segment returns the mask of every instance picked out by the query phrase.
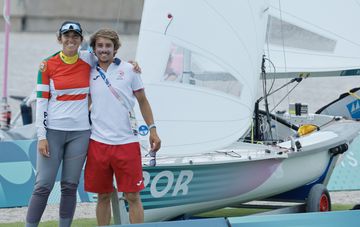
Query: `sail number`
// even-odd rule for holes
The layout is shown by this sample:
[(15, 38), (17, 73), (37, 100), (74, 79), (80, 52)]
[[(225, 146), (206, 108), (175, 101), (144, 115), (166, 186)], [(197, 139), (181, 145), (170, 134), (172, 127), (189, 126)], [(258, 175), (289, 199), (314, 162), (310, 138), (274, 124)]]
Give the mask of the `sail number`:
[[(188, 184), (192, 181), (193, 177), (193, 171), (189, 170), (184, 170), (180, 171), (179, 176), (176, 178), (173, 173), (173, 172), (166, 170), (160, 172), (153, 177), (151, 178), (150, 174), (147, 171), (143, 171), (144, 183), (145, 187), (150, 186), (150, 191), (152, 196), (156, 198), (162, 197), (172, 190), (171, 196), (177, 196), (181, 192), (183, 196), (184, 195), (188, 194), (189, 190)], [(161, 187), (159, 190), (160, 187), (156, 187), (161, 179), (166, 182), (166, 183), (165, 187)]]

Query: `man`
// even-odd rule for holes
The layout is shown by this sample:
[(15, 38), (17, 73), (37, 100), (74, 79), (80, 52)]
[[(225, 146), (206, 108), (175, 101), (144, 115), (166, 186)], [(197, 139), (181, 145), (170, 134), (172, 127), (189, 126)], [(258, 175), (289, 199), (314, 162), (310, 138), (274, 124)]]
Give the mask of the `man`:
[(140, 147), (136, 129), (132, 127), (131, 116), (130, 116), (136, 100), (138, 101), (142, 115), (149, 128), (150, 134), (149, 138), (150, 142), (151, 150), (155, 152), (160, 149), (161, 142), (157, 134), (150, 105), (145, 95), (143, 85), (139, 74), (134, 73), (132, 65), (115, 57), (116, 52), (121, 45), (117, 33), (109, 29), (101, 29), (92, 36), (90, 40), (90, 45), (98, 58), (98, 66), (92, 69), (90, 79), (90, 91), (92, 102), (92, 110), (91, 114), (92, 126), (87, 161), (85, 169), (85, 190), (88, 191), (98, 193), (98, 201), (96, 211), (98, 226), (109, 225), (111, 216), (110, 199), (113, 188), (113, 174), (115, 174), (118, 190), (123, 192), (129, 204), (129, 218), (131, 223), (142, 223), (144, 219), (144, 214), (139, 192), (144, 188), (142, 171)]

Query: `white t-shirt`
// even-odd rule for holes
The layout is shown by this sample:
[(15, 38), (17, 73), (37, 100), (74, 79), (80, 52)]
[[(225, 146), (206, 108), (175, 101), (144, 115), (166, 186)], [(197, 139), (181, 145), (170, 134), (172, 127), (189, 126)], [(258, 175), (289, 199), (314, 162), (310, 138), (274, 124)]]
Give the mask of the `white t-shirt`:
[[(92, 123), (91, 132), (91, 139), (95, 140), (102, 143), (114, 145), (131, 143), (139, 141), (138, 136), (134, 135), (129, 117), (129, 109), (124, 106), (111, 92), (95, 67), (93, 67), (91, 71), (90, 82), (90, 93), (92, 101), (91, 118)], [(111, 85), (131, 109), (134, 107), (136, 99), (133, 93), (143, 89), (143, 84), (140, 77), (140, 74), (134, 73), (132, 64), (115, 59), (113, 63), (108, 68), (106, 72), (102, 69)]]

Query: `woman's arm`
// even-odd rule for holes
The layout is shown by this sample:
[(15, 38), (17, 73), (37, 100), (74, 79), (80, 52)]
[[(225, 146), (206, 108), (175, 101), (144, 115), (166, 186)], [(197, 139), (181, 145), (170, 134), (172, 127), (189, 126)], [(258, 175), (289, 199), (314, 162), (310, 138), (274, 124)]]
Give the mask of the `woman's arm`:
[(48, 102), (50, 97), (50, 87), (49, 70), (47, 66), (47, 62), (43, 61), (40, 65), (38, 74), (36, 91), (37, 95), (36, 106), (36, 119), (37, 135), (39, 143), (38, 144), (38, 149), (41, 154), (48, 157), (50, 155), (47, 141), (46, 137), (47, 119)]

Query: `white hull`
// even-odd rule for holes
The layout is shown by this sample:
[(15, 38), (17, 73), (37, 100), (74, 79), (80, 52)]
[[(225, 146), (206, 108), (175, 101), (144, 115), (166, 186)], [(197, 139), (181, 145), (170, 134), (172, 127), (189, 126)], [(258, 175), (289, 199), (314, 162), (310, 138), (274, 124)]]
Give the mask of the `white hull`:
[[(329, 124), (328, 129), (335, 129), (334, 131), (326, 130), (315, 132), (298, 140), (304, 145), (297, 153), (286, 148), (240, 143), (234, 144), (231, 148), (198, 156), (189, 156), (181, 158), (174, 158), (158, 157), (158, 167), (144, 167), (145, 175), (151, 175), (151, 179), (142, 195), (145, 211), (145, 221), (152, 221), (167, 220), (185, 214), (192, 214), (256, 200), (265, 199), (297, 188), (314, 182), (326, 184), (338, 157), (331, 154), (329, 150), (342, 144), (347, 144), (358, 135), (359, 123), (343, 122)], [(152, 195), (153, 191), (161, 194), (158, 198)], [(344, 129), (352, 126), (352, 131), (344, 132)], [(154, 181), (155, 177), (165, 172), (162, 176)], [(304, 202), (307, 195), (300, 196)], [(286, 147), (288, 142), (281, 144)], [(149, 160), (144, 159), (144, 164)], [(265, 152), (267, 148), (271, 152)]]
[[(330, 159), (327, 151), (315, 152), (315, 154), (309, 154), (296, 158), (289, 158), (282, 160), (281, 165), (277, 167), (277, 169), (270, 178), (257, 188), (247, 193), (223, 199), (176, 206), (145, 210), (145, 220), (148, 222), (166, 220), (177, 217), (185, 212), (188, 214), (193, 214), (242, 203), (248, 202), (254, 200), (259, 200), (299, 187), (316, 179), (323, 174)], [(223, 185), (223, 190), (216, 193), (226, 193), (229, 186)], [(317, 168), (302, 168), (310, 164), (317, 165)], [(255, 176), (247, 176), (250, 178)], [(236, 163), (240, 165), (243, 163)]]

